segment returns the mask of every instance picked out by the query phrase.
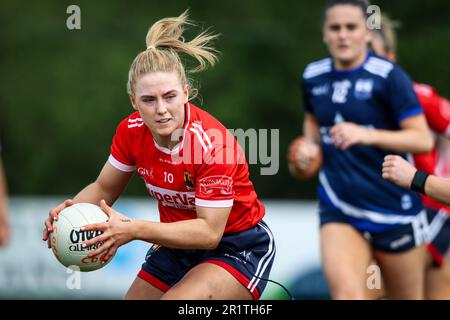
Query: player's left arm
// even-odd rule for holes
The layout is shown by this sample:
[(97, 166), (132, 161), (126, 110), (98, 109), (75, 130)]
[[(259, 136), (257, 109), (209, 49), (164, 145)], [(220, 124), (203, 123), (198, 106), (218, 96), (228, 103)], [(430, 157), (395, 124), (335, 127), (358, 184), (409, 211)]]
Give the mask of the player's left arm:
[(232, 207), (218, 208), (196, 206), (197, 215), (196, 219), (187, 220), (170, 223), (160, 223), (141, 221), (136, 221), (135, 235), (136, 239), (159, 244), (166, 247), (182, 249), (200, 249), (211, 250), (216, 248), (222, 238), (231, 208)]
[(399, 123), (400, 130), (387, 130), (367, 128), (353, 123), (345, 122), (336, 125), (329, 131), (336, 147), (344, 150), (356, 144), (360, 144), (369, 146), (373, 146), (399, 153), (424, 153), (429, 152), (433, 148), (434, 142), (431, 132), (429, 129), (424, 116), (421, 114), (406, 118)]
[(361, 144), (380, 148), (398, 153), (427, 153), (434, 147), (434, 140), (423, 113), (423, 109), (417, 96), (413, 88), (413, 84), (410, 78), (403, 69), (397, 65), (393, 65), (386, 80), (383, 93), (386, 99), (386, 110), (397, 122), (399, 128), (390, 130), (365, 127), (352, 123), (341, 123), (334, 126), (330, 131), (331, 136), (336, 146), (341, 149), (346, 149), (355, 144)]
[(369, 138), (368, 140), (369, 144), (383, 149), (390, 150), (401, 153), (425, 153), (431, 151), (434, 145), (434, 140), (430, 130), (426, 122), (425, 116), (423, 114), (419, 114), (406, 118), (399, 123), (400, 129), (395, 131), (389, 130), (369, 130)]
[(450, 206), (450, 180), (432, 175), (430, 175), (426, 181), (425, 186), (425, 194), (431, 198), (444, 204)]

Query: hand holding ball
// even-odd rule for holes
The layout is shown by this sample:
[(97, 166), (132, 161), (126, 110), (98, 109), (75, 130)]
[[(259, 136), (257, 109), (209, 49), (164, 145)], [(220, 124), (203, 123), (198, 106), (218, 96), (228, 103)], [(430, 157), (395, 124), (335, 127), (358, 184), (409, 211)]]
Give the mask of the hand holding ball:
[(74, 265), (79, 267), (81, 271), (91, 271), (99, 269), (106, 265), (110, 261), (103, 261), (100, 256), (88, 257), (88, 254), (102, 245), (102, 241), (89, 247), (82, 247), (83, 242), (96, 237), (103, 233), (100, 231), (82, 231), (81, 227), (90, 224), (102, 223), (107, 221), (108, 217), (104, 211), (99, 207), (93, 204), (87, 203), (77, 203), (65, 208), (59, 213), (58, 220), (53, 222), (53, 231), (50, 236), (51, 249), (56, 257), (64, 266), (68, 267)]
[(317, 174), (322, 164), (322, 153), (320, 147), (315, 143), (311, 142), (304, 137), (300, 136), (291, 142), (288, 151), (288, 161), (289, 169), (292, 175), (297, 178), (304, 180), (308, 179)]

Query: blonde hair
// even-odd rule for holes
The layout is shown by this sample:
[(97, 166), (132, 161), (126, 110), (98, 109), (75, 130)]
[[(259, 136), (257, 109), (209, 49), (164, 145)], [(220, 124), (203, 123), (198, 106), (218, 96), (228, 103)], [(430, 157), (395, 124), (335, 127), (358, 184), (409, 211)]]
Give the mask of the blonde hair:
[(381, 18), (381, 29), (374, 29), (374, 31), (382, 37), (384, 45), (385, 53), (396, 53), (397, 49), (397, 40), (396, 29), (400, 27), (400, 23), (391, 19), (386, 15), (382, 13)]
[[(151, 26), (146, 36), (146, 49), (137, 55), (130, 67), (127, 85), (127, 93), (134, 96), (136, 83), (143, 75), (152, 72), (171, 72), (175, 71), (178, 75), (182, 85), (188, 85), (190, 88), (190, 100), (197, 96), (198, 90), (193, 87), (187, 75), (194, 72), (202, 71), (209, 67), (214, 65), (218, 60), (217, 55), (218, 51), (210, 46), (210, 42), (219, 36), (216, 34), (208, 33), (207, 30), (202, 32), (189, 42), (186, 42), (183, 36), (185, 26), (192, 26), (196, 25), (192, 21), (188, 20), (188, 9), (179, 16), (171, 18), (165, 18), (158, 21)], [(198, 66), (186, 72), (179, 55), (181, 53), (192, 57), (198, 62)]]

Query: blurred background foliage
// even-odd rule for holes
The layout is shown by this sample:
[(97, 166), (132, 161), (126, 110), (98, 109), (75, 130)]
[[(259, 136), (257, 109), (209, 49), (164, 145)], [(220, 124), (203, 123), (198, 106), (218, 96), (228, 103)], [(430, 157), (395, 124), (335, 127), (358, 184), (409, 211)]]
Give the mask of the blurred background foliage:
[[(117, 124), (132, 111), (125, 87), (129, 67), (136, 54), (145, 48), (145, 36), (149, 26), (160, 18), (177, 15), (190, 7), (190, 18), (222, 35), (215, 45), (221, 51), (220, 62), (215, 68), (194, 76), (199, 85), (202, 99), (193, 102), (215, 116), (228, 128), (280, 129), (279, 173), (272, 176), (261, 176), (259, 165), (250, 165), (251, 177), (261, 198), (313, 198), (317, 181), (299, 182), (289, 176), (285, 159), (288, 143), (301, 132), (302, 114), (300, 82), (301, 75), (307, 63), (325, 57), (328, 53), (322, 42), (321, 27), (323, 1), (289, 0), (239, 0), (217, 1), (146, 0), (136, 1), (1, 1), (0, 6), (0, 122), (4, 164), (11, 194), (57, 195), (62, 194), (73, 195), (95, 178), (109, 155), (109, 147)], [(450, 97), (450, 72), (448, 68), (450, 29), (448, 2), (444, 0), (385, 0), (372, 3), (380, 6), (381, 10), (402, 23), (399, 33), (399, 62), (416, 81), (432, 84), (445, 96)], [(66, 26), (67, 6), (75, 4), (81, 8), (81, 30), (68, 30)], [(147, 193), (140, 180), (134, 178), (125, 194), (142, 196)], [(188, 32), (188, 38), (199, 31), (196, 27)]]

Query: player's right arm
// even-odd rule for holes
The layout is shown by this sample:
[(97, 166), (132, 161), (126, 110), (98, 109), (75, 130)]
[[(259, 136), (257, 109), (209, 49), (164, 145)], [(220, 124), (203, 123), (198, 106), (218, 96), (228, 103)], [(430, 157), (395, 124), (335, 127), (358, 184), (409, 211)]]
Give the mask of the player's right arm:
[(301, 171), (307, 171), (309, 168), (314, 158), (318, 156), (320, 151), (320, 137), (319, 126), (316, 119), (313, 114), (306, 111), (303, 126), (303, 136), (296, 138), (291, 144), (288, 151), (289, 169), (293, 176), (301, 176)]
[(450, 206), (450, 180), (432, 175), (430, 175), (426, 181), (425, 186), (425, 194), (431, 198), (444, 204)]
[(125, 172), (118, 169), (111, 165), (109, 161), (107, 161), (95, 182), (91, 183), (78, 193), (73, 200), (69, 199), (60, 204), (56, 207), (50, 210), (49, 216), (45, 221), (45, 227), (42, 240), (47, 241), (49, 237), (49, 233), (53, 231), (52, 226), (53, 221), (58, 219), (59, 213), (65, 208), (75, 203), (91, 203), (96, 205), (100, 205), (100, 201), (103, 200), (112, 205), (122, 193), (126, 187), (134, 172)]
[[(388, 180), (404, 188), (410, 188), (415, 175), (418, 170), (400, 156), (394, 155), (389, 155), (385, 157), (383, 165), (382, 174), (383, 178)], [(425, 191), (425, 195), (435, 200), (447, 205), (450, 205), (450, 180), (432, 175), (429, 175), (425, 182), (424, 191)]]

